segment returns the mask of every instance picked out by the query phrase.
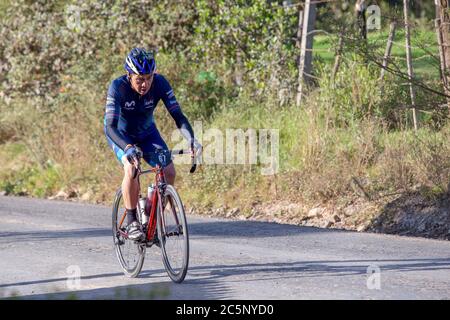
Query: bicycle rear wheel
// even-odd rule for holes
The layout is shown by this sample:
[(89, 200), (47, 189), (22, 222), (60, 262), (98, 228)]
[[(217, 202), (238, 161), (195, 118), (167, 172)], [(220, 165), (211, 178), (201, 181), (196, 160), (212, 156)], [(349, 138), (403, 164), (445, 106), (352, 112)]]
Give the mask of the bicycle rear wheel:
[(112, 230), (115, 249), (117, 257), (125, 275), (129, 277), (137, 277), (141, 270), (144, 262), (146, 248), (145, 244), (139, 244), (132, 240), (125, 238), (123, 234), (126, 230), (127, 220), (124, 216), (126, 210), (123, 201), (121, 188), (120, 187), (116, 194), (113, 206), (112, 217)]
[(187, 222), (183, 205), (178, 194), (173, 186), (167, 185), (161, 203), (166, 204), (162, 210), (158, 204), (158, 236), (163, 257), (163, 262), (166, 270), (170, 278), (177, 283), (181, 283), (184, 279), (187, 273), (189, 258), (189, 246)]

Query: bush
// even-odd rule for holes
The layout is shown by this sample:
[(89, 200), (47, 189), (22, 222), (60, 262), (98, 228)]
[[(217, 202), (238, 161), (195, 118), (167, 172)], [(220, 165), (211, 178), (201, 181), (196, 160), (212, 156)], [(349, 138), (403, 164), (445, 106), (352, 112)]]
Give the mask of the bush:
[[(254, 202), (285, 199), (311, 201), (336, 199), (355, 194), (351, 183), (356, 179), (371, 194), (411, 189), (419, 184), (437, 192), (446, 191), (449, 175), (449, 144), (448, 109), (436, 110), (436, 104), (442, 104), (442, 98), (431, 97), (427, 91), (417, 90), (417, 104), (420, 108), (421, 129), (417, 134), (411, 131), (411, 115), (408, 88), (403, 81), (388, 74), (381, 91), (378, 67), (361, 59), (356, 48), (348, 47), (335, 79), (330, 79), (331, 67), (327, 59), (315, 59), (316, 86), (311, 89), (300, 108), (294, 106), (297, 76), (295, 38), (298, 16), (295, 7), (284, 8), (281, 1), (196, 1), (146, 0), (78, 3), (74, 1), (54, 2), (20, 0), (9, 5), (0, 22), (0, 82), (0, 152), (12, 140), (21, 143), (29, 151), (21, 169), (4, 166), (0, 187), (14, 193), (21, 192), (44, 197), (64, 187), (91, 191), (97, 201), (109, 201), (121, 179), (121, 170), (106, 142), (102, 122), (107, 88), (111, 80), (123, 73), (123, 59), (132, 46), (145, 46), (156, 50), (158, 71), (168, 78), (189, 121), (204, 120), (203, 129), (252, 128), (274, 128), (280, 130), (280, 170), (276, 176), (265, 177), (260, 174), (261, 164), (249, 166), (243, 165), (207, 166), (196, 175), (183, 180), (183, 170), (179, 169), (178, 183), (189, 201), (209, 205), (220, 203), (249, 206)], [(155, 115), (163, 136), (168, 139), (175, 125), (161, 105)], [(439, 81), (426, 79), (428, 85), (439, 90)], [(329, 48), (336, 44), (331, 40), (320, 43)], [(6, 154), (12, 158), (18, 152), (7, 149)]]

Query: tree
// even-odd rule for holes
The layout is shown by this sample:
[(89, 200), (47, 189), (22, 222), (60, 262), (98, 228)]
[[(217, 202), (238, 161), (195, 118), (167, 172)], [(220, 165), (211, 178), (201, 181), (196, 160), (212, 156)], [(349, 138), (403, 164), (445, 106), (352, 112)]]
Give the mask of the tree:
[(357, 0), (355, 4), (355, 11), (357, 20), (357, 24), (361, 38), (365, 40), (367, 39), (367, 35), (366, 16), (366, 8), (367, 10), (366, 0)]
[[(441, 76), (443, 84), (445, 94), (450, 97), (450, 89), (448, 85), (450, 80), (450, 50), (449, 46), (450, 40), (450, 23), (449, 10), (450, 6), (448, 0), (435, 0), (436, 10), (436, 18), (437, 34), (439, 46), (441, 65)], [(447, 97), (447, 103), (450, 110), (450, 98)]]

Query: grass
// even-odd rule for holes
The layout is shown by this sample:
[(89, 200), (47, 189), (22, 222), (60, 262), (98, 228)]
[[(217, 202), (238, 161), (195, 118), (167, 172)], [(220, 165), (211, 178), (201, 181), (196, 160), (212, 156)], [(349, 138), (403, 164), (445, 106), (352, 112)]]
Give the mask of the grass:
[(7, 159), (0, 173), (0, 189), (12, 194), (16, 194), (27, 195), (35, 197), (43, 197), (51, 195), (61, 186), (62, 182), (60, 176), (58, 167), (49, 161), (45, 167), (41, 167), (37, 165), (31, 160), (30, 153), (25, 144), (19, 143), (8, 143), (0, 145), (0, 155), (3, 159)]

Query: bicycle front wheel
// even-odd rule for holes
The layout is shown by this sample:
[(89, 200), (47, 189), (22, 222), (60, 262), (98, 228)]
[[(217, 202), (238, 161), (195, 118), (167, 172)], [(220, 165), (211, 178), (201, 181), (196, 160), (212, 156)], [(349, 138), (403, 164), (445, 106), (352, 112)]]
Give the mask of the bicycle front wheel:
[(175, 189), (172, 185), (167, 185), (162, 199), (163, 209), (158, 204), (158, 236), (163, 257), (163, 262), (166, 270), (170, 278), (177, 283), (181, 283), (184, 279), (187, 273), (189, 258), (189, 246), (187, 222), (183, 205), (179, 196)]
[(124, 236), (126, 228), (125, 207), (123, 201), (122, 192), (119, 187), (114, 201), (112, 215), (112, 230), (115, 249), (117, 257), (125, 275), (129, 277), (137, 277), (141, 270), (144, 262), (146, 248), (145, 244), (140, 244), (128, 239)]

